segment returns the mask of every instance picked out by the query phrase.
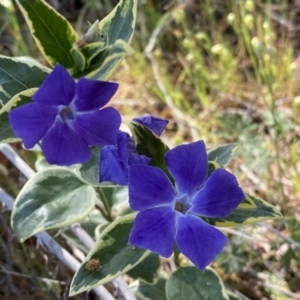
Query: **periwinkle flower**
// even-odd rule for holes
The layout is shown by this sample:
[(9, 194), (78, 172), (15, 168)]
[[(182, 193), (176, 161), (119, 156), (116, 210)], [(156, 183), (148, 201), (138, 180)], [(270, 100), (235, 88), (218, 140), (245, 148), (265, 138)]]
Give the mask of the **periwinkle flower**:
[(116, 144), (121, 120), (120, 114), (112, 107), (101, 108), (107, 104), (118, 88), (118, 84), (81, 78), (75, 83), (73, 79), (63, 67), (58, 65), (45, 80), (41, 86), (32, 97), (33, 102), (22, 106), (9, 112), (9, 121), (16, 136), (21, 138), (26, 148), (32, 148), (35, 144), (41, 140), (41, 148), (49, 164), (65, 165), (88, 162), (92, 156), (88, 146), (95, 146)]
[[(139, 155), (134, 144), (134, 140), (128, 133), (120, 131), (118, 137), (117, 141), (117, 145), (112, 145), (103, 147), (100, 152), (100, 165), (99, 172), (100, 182), (110, 181), (116, 184), (124, 186), (128, 184), (128, 167), (132, 165), (142, 164), (143, 165), (148, 165), (151, 161), (151, 159), (144, 155)], [(169, 121), (152, 116), (143, 116), (132, 120), (143, 125), (152, 131), (159, 136), (165, 128)]]
[(165, 174), (160, 168), (142, 165), (134, 165), (129, 168), (129, 204), (132, 209), (139, 212), (136, 217), (129, 239), (129, 244), (150, 250), (164, 257), (169, 257), (172, 253), (176, 242), (178, 249), (196, 265), (202, 271), (222, 250), (226, 243), (226, 237), (221, 231), (203, 221), (200, 217), (222, 218), (228, 215), (245, 199), (245, 195), (239, 186), (235, 176), (223, 169), (215, 169), (208, 178), (208, 161), (204, 141), (200, 141), (186, 145), (178, 146), (166, 153), (165, 158), (167, 167), (175, 182), (175, 188)]

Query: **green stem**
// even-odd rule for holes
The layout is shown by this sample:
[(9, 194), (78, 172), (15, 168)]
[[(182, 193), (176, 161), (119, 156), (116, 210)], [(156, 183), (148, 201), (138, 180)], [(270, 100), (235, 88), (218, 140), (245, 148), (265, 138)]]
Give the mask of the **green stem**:
[(180, 260), (179, 258), (180, 252), (177, 247), (176, 245), (174, 248), (174, 258), (175, 264), (179, 269), (180, 267)]
[(108, 220), (108, 221), (112, 222), (113, 220), (113, 215), (112, 217), (110, 206), (106, 197), (102, 190), (103, 189), (99, 187), (97, 188), (96, 188), (98, 193), (99, 193), (100, 198), (105, 208), (107, 216), (106, 216)]

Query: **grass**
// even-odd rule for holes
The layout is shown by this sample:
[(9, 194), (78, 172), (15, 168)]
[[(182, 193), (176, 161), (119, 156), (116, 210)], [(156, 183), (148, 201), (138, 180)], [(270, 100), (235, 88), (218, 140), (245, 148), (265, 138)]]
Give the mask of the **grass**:
[[(173, 1), (166, 7), (157, 0), (140, 2), (137, 28), (133, 44), (136, 54), (125, 60), (114, 79), (120, 82), (120, 89), (114, 101), (123, 113), (123, 120), (128, 121), (138, 114), (154, 114), (170, 120), (165, 140), (170, 146), (203, 138), (210, 148), (223, 143), (238, 142), (240, 147), (235, 158), (230, 165), (230, 169), (239, 176), (240, 183), (247, 192), (263, 198), (278, 207), (284, 215), (283, 220), (272, 223), (271, 228), (263, 224), (238, 228), (229, 234), (230, 242), (215, 264), (227, 284), (238, 289), (250, 299), (285, 299), (300, 296), (299, 250), (295, 242), (300, 242), (300, 162), (299, 122), (300, 102), (299, 78), (300, 68), (297, 41), (290, 36), (296, 30), (297, 14), (285, 0), (259, 2), (253, 1), (196, 1), (193, 7), (187, 0), (182, 6)], [(86, 21), (93, 22), (98, 10), (107, 9), (109, 1), (84, 1), (75, 28), (81, 28)], [(14, 34), (15, 41), (10, 49), (12, 56), (28, 53), (21, 38), (20, 29), (15, 21), (6, 23), (1, 19), (1, 34)], [(146, 50), (151, 38), (155, 43), (150, 52)], [(11, 19), (15, 14), (6, 10)], [(248, 241), (245, 236), (252, 237)]]

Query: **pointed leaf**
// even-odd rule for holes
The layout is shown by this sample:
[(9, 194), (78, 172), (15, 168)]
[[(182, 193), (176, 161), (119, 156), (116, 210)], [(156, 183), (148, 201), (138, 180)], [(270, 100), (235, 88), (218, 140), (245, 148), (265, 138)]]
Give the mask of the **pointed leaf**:
[(107, 45), (111, 45), (115, 43), (117, 39), (121, 39), (129, 43), (133, 35), (136, 20), (137, 8), (137, 0), (121, 0), (114, 10), (102, 20), (99, 24), (99, 28), (98, 41), (106, 41)]
[(166, 285), (166, 294), (168, 300), (187, 300), (185, 299), (194, 300), (210, 300), (214, 299), (223, 300), (229, 300), (223, 283), (217, 273), (212, 269), (208, 267), (204, 272), (200, 271), (195, 267), (190, 266), (188, 267), (180, 268), (172, 274), (168, 279)]
[(17, 138), (13, 132), (9, 122), (8, 115), (8, 113), (4, 113), (0, 115), (0, 142), (9, 143), (20, 141), (22, 140), (18, 138)]
[(230, 144), (228, 144), (222, 145), (208, 151), (208, 160), (211, 161), (215, 161), (220, 164), (221, 167), (226, 167), (232, 157), (238, 146), (238, 144), (234, 143)]
[[(90, 289), (98, 285), (102, 285), (127, 272), (148, 256), (151, 252), (128, 245), (128, 237), (131, 230), (134, 217), (134, 215), (130, 215), (116, 220), (105, 229), (73, 278), (69, 295), (72, 296)], [(94, 264), (98, 262), (98, 267), (91, 268), (91, 264)]]
[(228, 216), (224, 218), (203, 218), (203, 220), (214, 226), (223, 227), (242, 225), (259, 222), (265, 220), (271, 220), (283, 218), (281, 214), (274, 206), (263, 200), (259, 198), (252, 196), (246, 194), (246, 199)]
[(55, 64), (59, 63), (68, 68), (72, 68), (74, 65), (73, 59), (70, 51), (74, 43), (77, 39), (77, 35), (73, 28), (63, 16), (58, 13), (49, 5), (45, 1), (39, 0), (16, 0), (23, 14), (27, 24), (29, 27), (37, 45), (49, 63), (54, 66)]
[(172, 182), (175, 182), (166, 167), (165, 154), (169, 149), (158, 136), (151, 131), (151, 130), (137, 122), (131, 122), (129, 125), (134, 139), (137, 150), (139, 154), (144, 155), (152, 159), (150, 165), (158, 167), (162, 169), (169, 177)]
[(94, 189), (83, 182), (72, 172), (64, 168), (57, 167), (40, 172), (30, 179), (24, 186), (17, 197), (12, 214), (12, 227), (19, 238), (23, 241), (38, 232), (52, 228), (56, 228), (66, 226), (78, 222), (88, 215), (94, 206), (96, 201), (96, 194)]
[(12, 58), (0, 55), (0, 102), (4, 105), (14, 96), (19, 93), (30, 88), (39, 87), (50, 72), (50, 69), (44, 67), (37, 62), (30, 58), (22, 57), (17, 58)]

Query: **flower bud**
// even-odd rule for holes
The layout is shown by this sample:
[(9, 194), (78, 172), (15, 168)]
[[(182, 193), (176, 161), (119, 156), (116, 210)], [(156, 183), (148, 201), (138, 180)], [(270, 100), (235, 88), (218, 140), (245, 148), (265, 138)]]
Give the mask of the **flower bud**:
[(227, 19), (228, 24), (232, 24), (234, 22), (235, 18), (235, 14), (232, 12), (228, 14)]
[(253, 1), (251, 0), (247, 0), (245, 3), (245, 9), (249, 12), (253, 12), (255, 10), (255, 6)]
[(246, 14), (243, 21), (244, 21), (244, 23), (249, 30), (252, 30), (254, 27), (254, 19), (252, 14)]

